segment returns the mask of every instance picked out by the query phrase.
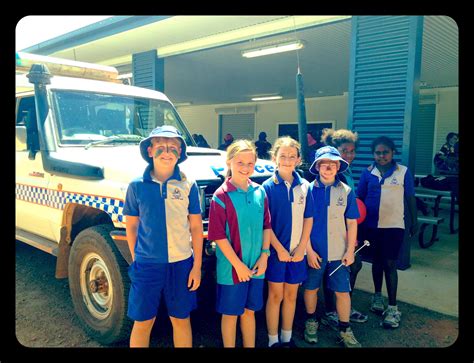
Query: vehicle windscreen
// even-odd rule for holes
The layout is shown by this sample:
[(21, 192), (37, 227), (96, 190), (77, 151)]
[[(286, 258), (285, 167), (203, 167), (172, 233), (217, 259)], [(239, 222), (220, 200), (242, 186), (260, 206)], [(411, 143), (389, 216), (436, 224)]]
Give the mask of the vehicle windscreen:
[[(152, 130), (158, 126), (171, 125), (177, 128), (182, 134), (186, 141), (187, 145), (194, 145), (194, 142), (175, 110), (169, 102), (165, 101), (128, 96), (104, 94), (78, 91), (60, 91), (56, 90), (52, 92), (54, 103), (57, 127), (60, 143), (66, 145), (85, 145), (95, 141), (106, 139), (112, 136), (123, 136), (126, 141), (128, 135), (135, 135), (143, 137), (147, 137)], [(128, 140), (134, 140), (129, 136)]]

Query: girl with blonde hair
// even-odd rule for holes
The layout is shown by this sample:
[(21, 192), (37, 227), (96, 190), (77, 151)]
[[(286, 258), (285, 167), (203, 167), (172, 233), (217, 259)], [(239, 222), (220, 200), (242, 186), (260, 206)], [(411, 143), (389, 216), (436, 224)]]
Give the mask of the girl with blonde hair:
[(256, 325), (254, 313), (263, 307), (263, 286), (269, 251), (271, 226), (267, 198), (263, 187), (251, 181), (249, 177), (253, 174), (257, 156), (255, 147), (251, 141), (245, 140), (236, 140), (227, 149), (227, 178), (214, 194), (210, 203), (208, 239), (216, 242), (217, 278), (216, 311), (222, 315), (221, 330), (224, 347), (235, 347), (237, 318), (240, 318), (243, 347), (255, 347)]

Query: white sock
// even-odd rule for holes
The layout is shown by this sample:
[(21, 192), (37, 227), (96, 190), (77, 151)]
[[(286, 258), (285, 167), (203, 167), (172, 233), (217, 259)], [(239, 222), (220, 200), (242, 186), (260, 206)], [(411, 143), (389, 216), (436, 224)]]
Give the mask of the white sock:
[(280, 338), (282, 343), (290, 342), (292, 334), (292, 330), (288, 331), (282, 329), (281, 332)]
[(269, 347), (273, 345), (273, 344), (278, 342), (279, 341), (278, 339), (278, 335), (268, 335), (269, 341), (268, 345)]
[(396, 311), (398, 311), (398, 306), (396, 305), (388, 305), (388, 309)]

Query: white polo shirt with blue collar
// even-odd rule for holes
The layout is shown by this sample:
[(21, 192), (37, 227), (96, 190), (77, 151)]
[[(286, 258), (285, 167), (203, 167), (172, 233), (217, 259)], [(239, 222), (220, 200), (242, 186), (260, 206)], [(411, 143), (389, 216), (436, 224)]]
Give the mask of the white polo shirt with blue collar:
[(357, 189), (357, 196), (366, 204), (367, 214), (364, 224), (370, 228), (398, 228), (405, 229), (404, 216), (405, 212), (404, 201), (404, 197), (414, 196), (415, 192), (414, 187), (414, 179), (410, 171), (406, 166), (393, 162), (391, 168), (382, 176), (380, 172), (376, 167), (374, 163), (362, 172)]
[(313, 226), (310, 239), (312, 247), (324, 261), (334, 261), (341, 260), (346, 251), (347, 245), (347, 234), (346, 219), (356, 219), (360, 216), (357, 205), (354, 191), (346, 184), (341, 181), (337, 175), (333, 184), (326, 186), (320, 181), (320, 177), (318, 174), (314, 181), (310, 183), (310, 191), (314, 200)]
[(173, 174), (169, 179), (162, 183), (152, 177), (151, 172), (154, 165), (150, 164), (145, 170), (143, 176), (132, 181), (128, 187), (123, 211), (124, 215), (135, 216), (139, 217), (139, 222), (135, 252), (135, 260), (140, 262), (157, 263), (170, 263), (184, 260), (192, 256), (192, 248), (191, 235), (188, 214), (201, 214), (198, 188), (196, 182), (188, 179), (176, 166)]
[[(309, 218), (313, 216), (313, 200), (309, 190), (309, 182), (301, 177), (295, 172), (293, 172), (293, 180), (292, 184), (282, 179), (277, 170), (274, 175), (262, 184), (268, 197), (272, 228), (276, 236), (282, 245), (291, 253), (298, 245), (300, 241), (303, 228), (304, 218)], [(274, 253), (272, 245), (271, 247), (272, 253)]]

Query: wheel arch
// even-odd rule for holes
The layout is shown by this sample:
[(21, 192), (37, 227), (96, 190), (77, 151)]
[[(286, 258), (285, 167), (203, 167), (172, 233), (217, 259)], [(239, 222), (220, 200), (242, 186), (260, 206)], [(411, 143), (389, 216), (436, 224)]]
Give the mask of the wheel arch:
[[(79, 233), (84, 230), (93, 226), (105, 224), (115, 227), (109, 214), (102, 210), (88, 206), (82, 205), (75, 203), (68, 203), (64, 208), (60, 232), (60, 240), (59, 242), (55, 276), (57, 278), (68, 278), (68, 262), (71, 248), (74, 240)], [(123, 255), (122, 249), (119, 249)]]

